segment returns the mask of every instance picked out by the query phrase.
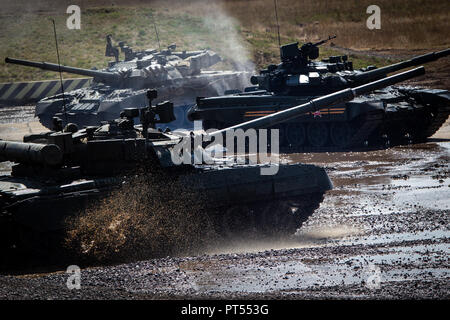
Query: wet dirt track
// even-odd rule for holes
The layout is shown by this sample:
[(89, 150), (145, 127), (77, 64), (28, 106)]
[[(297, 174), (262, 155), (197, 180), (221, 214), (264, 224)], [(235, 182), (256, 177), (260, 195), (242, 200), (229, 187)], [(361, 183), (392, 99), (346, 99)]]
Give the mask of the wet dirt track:
[[(64, 270), (57, 272), (14, 276), (0, 275), (0, 299), (103, 299), (241, 298), (278, 299), (354, 298), (397, 299), (426, 298), (448, 299), (450, 295), (450, 266), (449, 262), (450, 242), (449, 220), (450, 206), (450, 149), (449, 120), (427, 144), (397, 147), (387, 150), (364, 152), (283, 155), (287, 161), (313, 163), (326, 167), (335, 188), (326, 194), (324, 202), (292, 238), (262, 242), (239, 241), (223, 244), (207, 251), (204, 255), (192, 257), (168, 257), (112, 266), (89, 268), (81, 270), (81, 290), (70, 290), (65, 286), (69, 276)], [(28, 124), (10, 134), (24, 134), (36, 127)], [(0, 129), (12, 128), (8, 125), (1, 125)]]

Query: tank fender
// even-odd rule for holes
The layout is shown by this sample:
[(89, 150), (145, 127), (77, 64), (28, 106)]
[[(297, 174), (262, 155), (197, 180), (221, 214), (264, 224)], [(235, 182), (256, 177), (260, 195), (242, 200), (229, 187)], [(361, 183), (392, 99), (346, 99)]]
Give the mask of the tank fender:
[(63, 104), (63, 100), (61, 99), (43, 99), (36, 104), (35, 111), (35, 116), (47, 116), (49, 117), (54, 114), (62, 111)]
[(450, 107), (450, 92), (446, 90), (434, 89), (409, 89), (402, 92), (412, 97), (422, 104), (427, 104), (445, 106)]
[(365, 102), (361, 101), (355, 102), (357, 101), (351, 101), (347, 103), (346, 104), (348, 115), (348, 119), (350, 120), (354, 119), (363, 114), (374, 113), (380, 113), (384, 112), (384, 105), (383, 101), (379, 100), (380, 101), (375, 101)]

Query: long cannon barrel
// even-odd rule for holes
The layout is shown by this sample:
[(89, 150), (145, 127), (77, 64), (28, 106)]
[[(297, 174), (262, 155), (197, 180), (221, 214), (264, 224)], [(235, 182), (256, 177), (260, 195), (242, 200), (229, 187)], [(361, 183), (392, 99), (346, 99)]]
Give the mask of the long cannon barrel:
[(342, 102), (349, 101), (358, 96), (372, 91), (378, 89), (422, 75), (426, 72), (422, 66), (411, 70), (369, 83), (354, 88), (350, 88), (335, 92), (312, 100), (307, 103), (290, 108), (279, 112), (242, 123), (231, 127), (219, 130), (208, 134), (210, 136), (214, 136), (226, 133), (228, 131), (239, 129), (246, 130), (252, 128), (256, 129), (261, 128), (265, 128), (294, 119), (308, 112), (314, 112), (331, 105)]
[(0, 140), (0, 161), (8, 161), (53, 166), (61, 163), (63, 156), (61, 149), (57, 145), (51, 144), (45, 144), (29, 143), (6, 141)]
[(72, 67), (61, 65), (45, 62), (39, 62), (31, 61), (27, 60), (17, 59), (6, 57), (4, 62), (26, 66), (34, 67), (57, 72), (61, 71), (76, 74), (93, 77), (98, 79), (105, 83), (119, 81), (120, 79), (120, 75), (113, 73), (101, 71)]
[(351, 78), (356, 85), (364, 83), (378, 79), (385, 76), (389, 73), (395, 72), (403, 69), (419, 65), (440, 59), (441, 58), (450, 55), (450, 49), (446, 49), (444, 50), (430, 53), (414, 57), (408, 60), (402, 61), (401, 62), (361, 73), (356, 75)]

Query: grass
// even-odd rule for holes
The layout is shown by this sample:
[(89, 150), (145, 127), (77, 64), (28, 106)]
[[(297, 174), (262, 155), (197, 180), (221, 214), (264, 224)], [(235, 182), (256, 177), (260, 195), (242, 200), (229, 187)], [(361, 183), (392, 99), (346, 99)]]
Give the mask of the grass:
[[(65, 25), (68, 15), (64, 14), (67, 5), (62, 2), (53, 3), (49, 0), (43, 0), (26, 10), (16, 10), (27, 1), (17, 0), (12, 4), (3, 0), (3, 4), (0, 16), (0, 57), (0, 82), (27, 80), (55, 79), (55, 73), (20, 66), (5, 64), (2, 59), (7, 56), (32, 60), (56, 62), (56, 57), (52, 26), (49, 17), (53, 17), (56, 22), (62, 64), (85, 68), (104, 68), (111, 58), (104, 57), (105, 36), (110, 33), (116, 41), (125, 41), (131, 46), (138, 49), (158, 47), (153, 24), (155, 19), (162, 47), (176, 42), (180, 49), (194, 49), (207, 48), (217, 51), (225, 60), (216, 68), (233, 68), (238, 63), (254, 64), (256, 69), (278, 62), (279, 53), (273, 1), (268, 0), (188, 1), (174, 0), (170, 2), (157, 0), (149, 3), (137, 0), (127, 1), (116, 1), (116, 6), (104, 0), (80, 1), (81, 13), (81, 30), (68, 30)], [(381, 7), (381, 30), (367, 30), (366, 25), (366, 9), (373, 1), (305, 0), (278, 0), (281, 43), (315, 41), (336, 33), (337, 38), (332, 41), (336, 46), (360, 50), (422, 49), (430, 51), (449, 47), (448, 38), (450, 3), (446, 1), (424, 0), (378, 0), (376, 4)], [(359, 55), (351, 56), (356, 68), (371, 64), (380, 66), (393, 62), (387, 58)], [(335, 47), (329, 45), (322, 47), (321, 56), (341, 54)], [(77, 77), (66, 73), (63, 77)]]

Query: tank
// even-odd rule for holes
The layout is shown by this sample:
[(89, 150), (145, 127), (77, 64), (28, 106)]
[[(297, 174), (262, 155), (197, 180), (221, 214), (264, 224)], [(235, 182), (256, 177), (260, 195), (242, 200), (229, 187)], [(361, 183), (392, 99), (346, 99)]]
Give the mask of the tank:
[[(294, 151), (298, 152), (323, 151), (361, 150), (369, 148), (383, 148), (398, 144), (420, 142), (424, 141), (438, 130), (446, 120), (450, 112), (450, 93), (446, 90), (431, 89), (405, 86), (388, 86), (344, 103), (329, 105), (317, 111), (307, 113), (291, 121), (286, 122), (279, 126), (283, 150), (287, 152)], [(315, 62), (319, 55), (319, 46), (331, 38), (315, 43), (307, 43), (299, 47), (297, 42), (280, 47), (281, 63), (277, 65), (270, 65), (258, 75), (250, 77), (254, 86), (248, 87), (242, 92), (235, 92), (217, 97), (197, 98), (197, 104), (188, 111), (188, 118), (193, 121), (202, 119), (204, 129), (221, 129), (251, 119), (274, 113), (308, 101), (314, 98), (332, 93), (345, 88), (350, 88), (379, 79), (390, 73), (439, 59), (450, 54), (450, 49), (430, 53), (380, 68), (372, 66), (357, 70), (353, 70), (353, 65), (347, 56), (334, 56)]]
[[(0, 177), (0, 208), (1, 244), (9, 250), (20, 248), (22, 237), (34, 246), (38, 243), (57, 243), (53, 235), (63, 232), (65, 218), (78, 213), (95, 200), (106, 196), (113, 190), (120, 188), (129, 173), (141, 165), (157, 171), (170, 181), (178, 181), (189, 190), (201, 194), (205, 197), (215, 229), (225, 235), (238, 224), (244, 233), (251, 231), (262, 236), (285, 235), (292, 234), (320, 204), (326, 191), (333, 187), (325, 169), (311, 164), (255, 163), (242, 163), (219, 158), (205, 158), (201, 161), (179, 162), (177, 157), (180, 150), (190, 145), (199, 136), (206, 142), (238, 129), (244, 130), (265, 128), (294, 119), (305, 112), (313, 112), (330, 103), (351, 100), (356, 96), (424, 73), (423, 67), (412, 70), (351, 89), (347, 89), (315, 99), (305, 104), (217, 131), (163, 131), (154, 127), (158, 123), (168, 123), (174, 120), (173, 104), (167, 101), (154, 105), (150, 102), (158, 96), (154, 90), (147, 91), (149, 106), (145, 108), (128, 108), (123, 110), (120, 118), (106, 122), (102, 125), (78, 129), (74, 123), (54, 131), (24, 136), (23, 142), (0, 141), (0, 161), (12, 164), (10, 174)], [(254, 215), (252, 221), (246, 218), (244, 209)], [(202, 144), (200, 150), (208, 150), (208, 145)], [(269, 174), (263, 169), (277, 169)], [(141, 124), (134, 125), (137, 116)], [(261, 209), (275, 204), (270, 210)], [(53, 122), (61, 124), (57, 117)], [(187, 155), (194, 157), (195, 151)]]
[[(171, 129), (180, 128), (189, 128), (191, 124), (186, 117), (187, 109), (195, 103), (195, 96), (216, 96), (231, 88), (238, 87), (243, 88), (248, 80), (248, 72), (240, 71), (213, 71), (204, 70), (222, 60), (216, 53), (210, 50), (186, 51), (176, 51), (176, 45), (172, 44), (165, 50), (160, 51), (153, 49), (135, 51), (122, 42), (116, 47), (112, 45), (111, 37), (107, 36), (106, 56), (114, 56), (115, 60), (110, 62), (104, 70), (85, 69), (44, 62), (37, 62), (6, 57), (4, 62), (59, 72), (59, 71), (91, 77), (93, 81), (89, 87), (70, 91), (70, 85), (65, 91), (53, 96), (47, 97), (37, 102), (35, 114), (44, 126), (51, 129), (53, 116), (60, 117), (64, 123), (74, 123), (79, 126), (98, 125), (102, 121), (117, 119), (124, 108), (146, 105), (145, 93), (150, 88), (157, 88), (159, 92), (159, 102), (170, 99), (174, 104), (177, 121), (165, 125)], [(119, 60), (119, 47), (124, 55), (124, 60)]]

